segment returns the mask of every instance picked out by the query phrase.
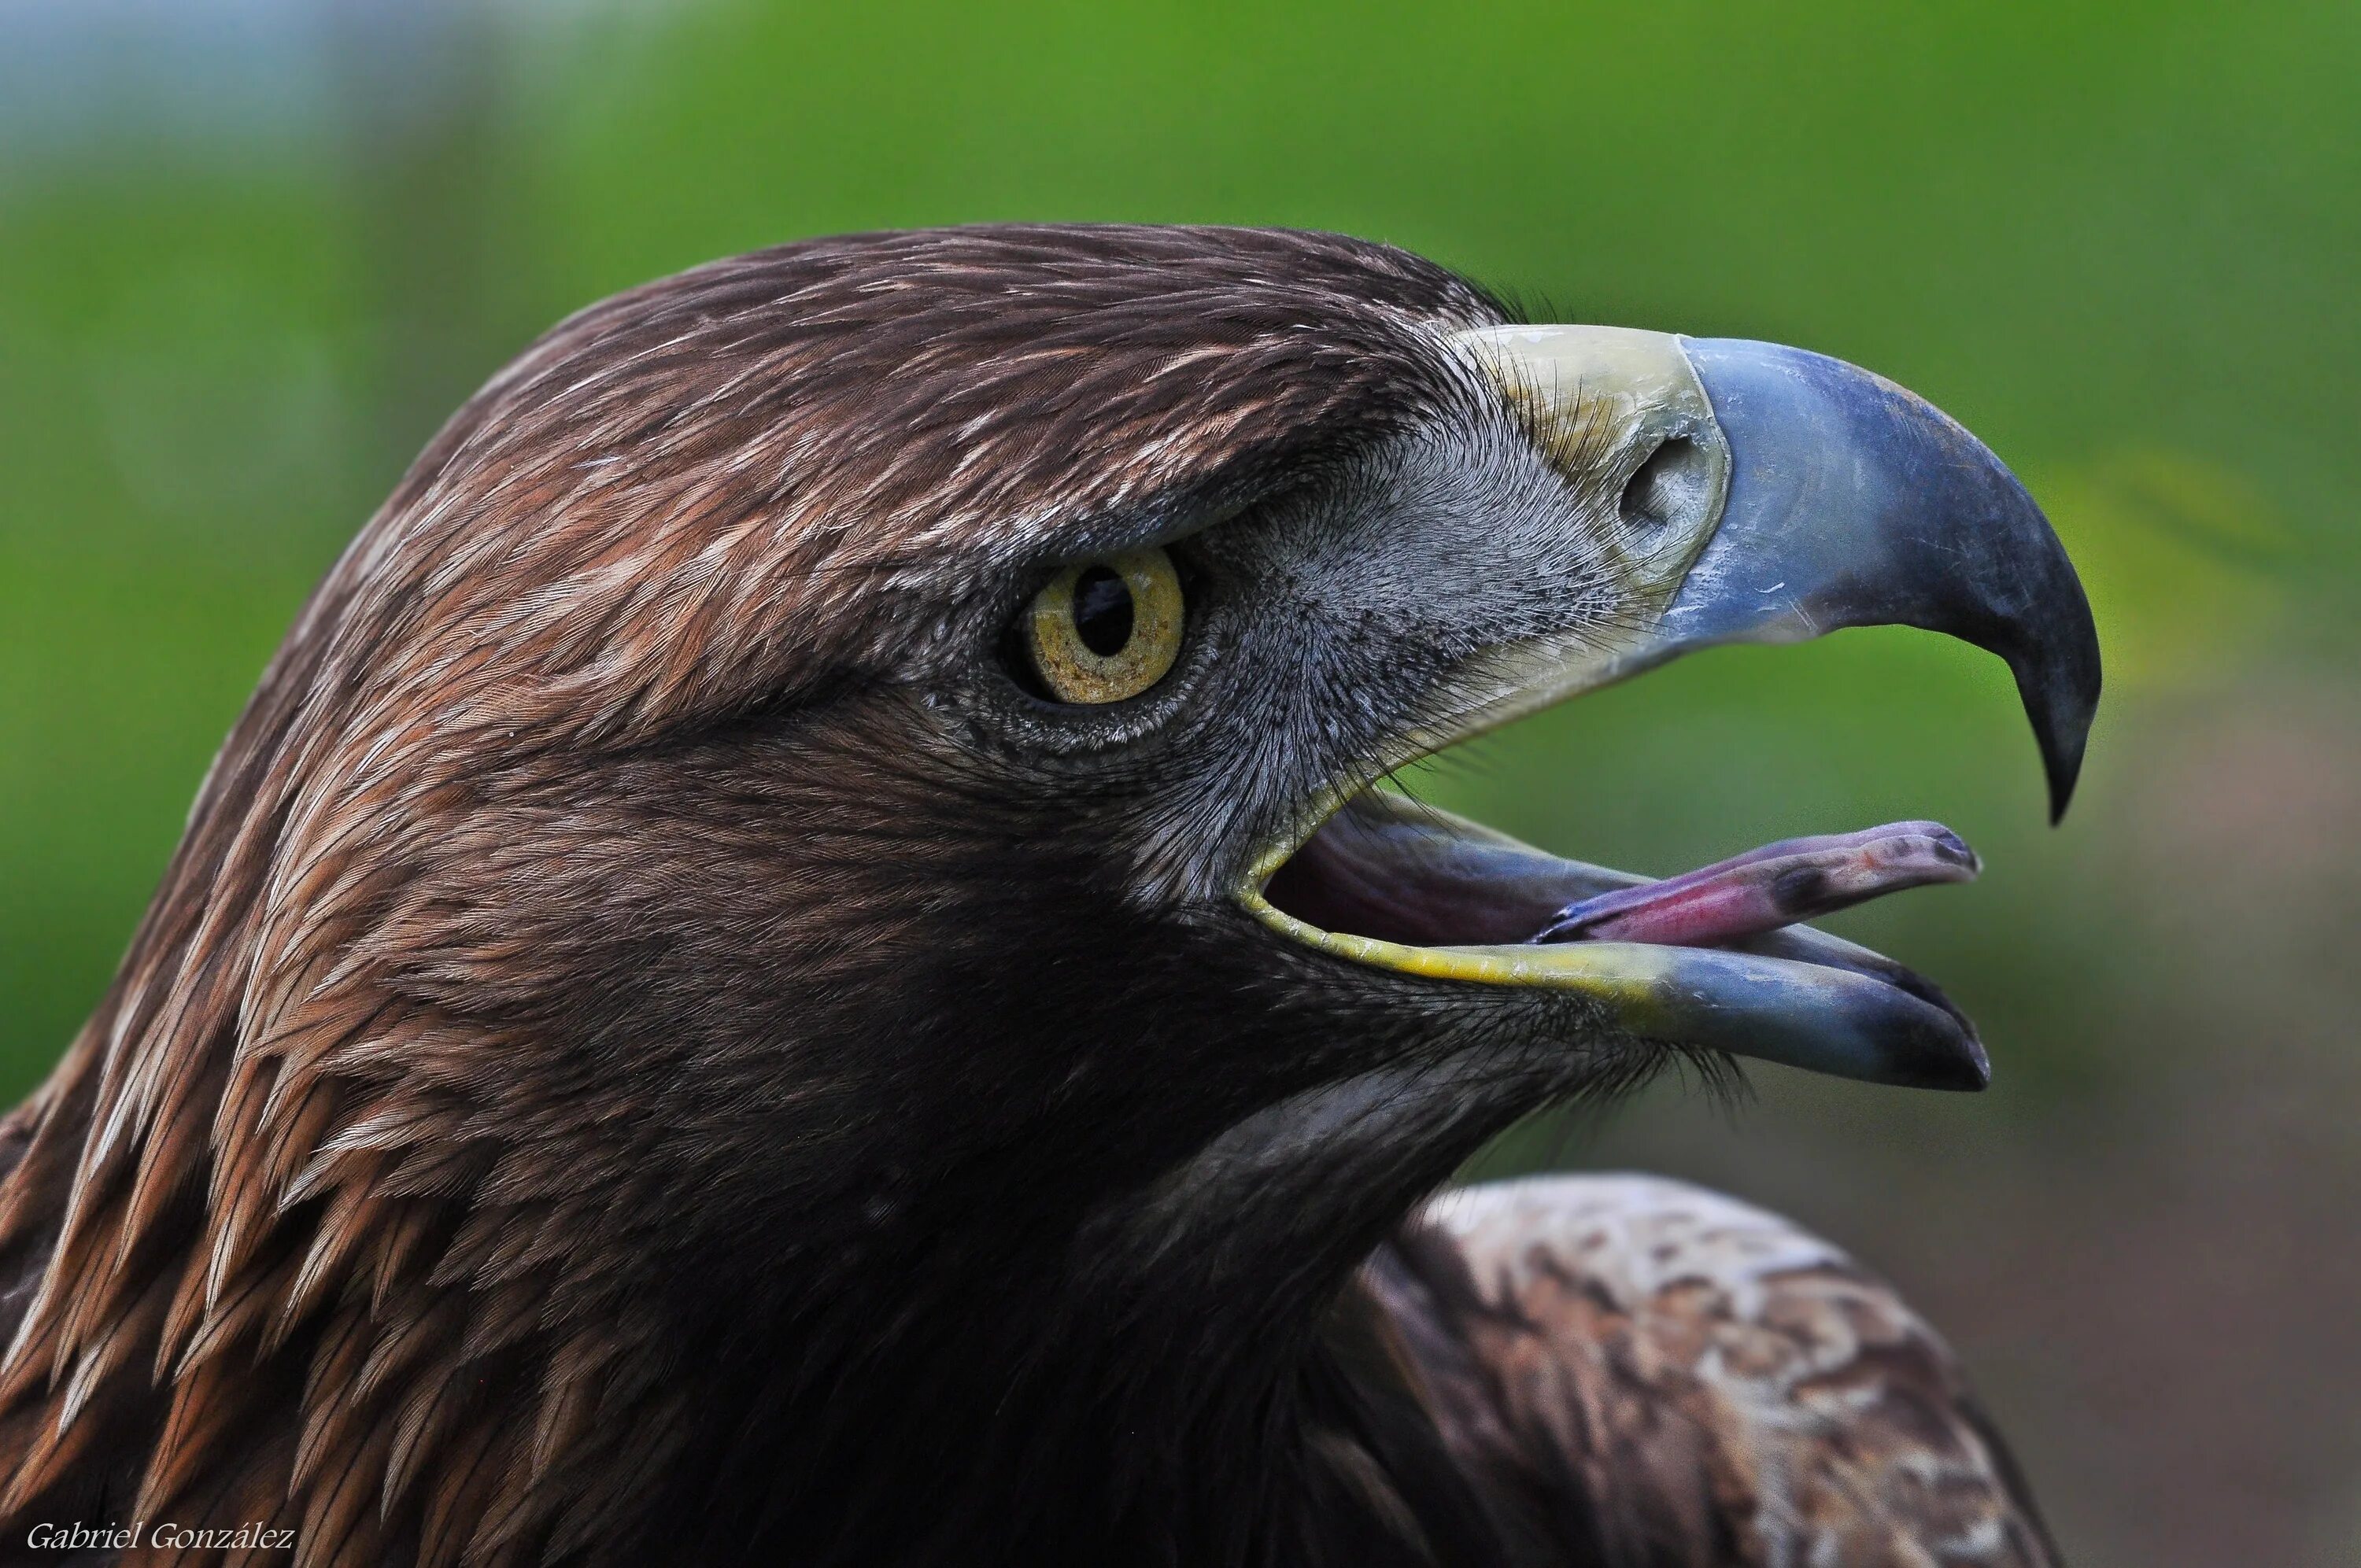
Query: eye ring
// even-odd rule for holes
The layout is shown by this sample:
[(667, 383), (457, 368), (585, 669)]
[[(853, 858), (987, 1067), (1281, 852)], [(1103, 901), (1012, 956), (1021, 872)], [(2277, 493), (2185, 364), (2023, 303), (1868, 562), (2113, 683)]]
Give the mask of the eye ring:
[(1059, 572), (1037, 595), (1025, 616), (1025, 646), (1034, 672), (1049, 695), (1067, 704), (1097, 705), (1123, 700), (1150, 688), (1170, 670), (1180, 652), (1184, 626), (1183, 597), (1178, 574), (1167, 551), (1151, 546), (1071, 565)]

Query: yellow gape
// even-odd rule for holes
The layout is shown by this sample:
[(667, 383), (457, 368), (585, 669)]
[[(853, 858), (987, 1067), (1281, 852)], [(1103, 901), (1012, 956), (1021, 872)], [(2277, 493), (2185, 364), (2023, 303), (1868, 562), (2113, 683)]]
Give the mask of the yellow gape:
[(1041, 589), (1030, 608), (1027, 644), (1033, 667), (1050, 695), (1071, 704), (1104, 704), (1133, 696), (1153, 685), (1172, 666), (1181, 643), (1184, 619), (1181, 588), (1171, 560), (1163, 548), (1148, 547), (1067, 566)]

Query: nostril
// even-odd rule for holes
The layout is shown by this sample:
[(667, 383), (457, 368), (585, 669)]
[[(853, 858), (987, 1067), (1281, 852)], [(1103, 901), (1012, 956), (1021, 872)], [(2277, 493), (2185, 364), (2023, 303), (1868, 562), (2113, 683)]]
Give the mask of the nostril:
[(1642, 543), (1651, 542), (1670, 524), (1694, 522), (1707, 502), (1711, 470), (1705, 451), (1696, 441), (1678, 436), (1667, 439), (1640, 466), (1625, 487), (1620, 503), (1620, 511), (1626, 528)]

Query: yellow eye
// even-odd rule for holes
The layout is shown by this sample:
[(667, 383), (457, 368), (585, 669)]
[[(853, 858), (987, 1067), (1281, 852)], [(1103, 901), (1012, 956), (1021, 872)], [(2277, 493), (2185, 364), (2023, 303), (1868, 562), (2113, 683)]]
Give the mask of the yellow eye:
[(1170, 669), (1179, 651), (1183, 632), (1183, 603), (1180, 582), (1169, 554), (1160, 548), (1148, 547), (1072, 565), (1060, 572), (1034, 599), (1026, 622), (1026, 641), (1033, 668), (1051, 696), (1072, 704), (1104, 704), (1132, 696), (1150, 687)]

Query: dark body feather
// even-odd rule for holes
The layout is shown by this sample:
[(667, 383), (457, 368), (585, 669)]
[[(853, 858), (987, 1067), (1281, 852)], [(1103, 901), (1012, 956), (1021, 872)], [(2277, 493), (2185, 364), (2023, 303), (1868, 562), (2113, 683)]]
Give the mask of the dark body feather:
[[(1374, 1278), (1422, 1280), (1417, 1332), (1354, 1272), (1474, 1147), (1533, 1105), (1630, 1081), (1549, 1025), (1460, 1069), (1416, 1058), (1428, 997), (1406, 980), (1341, 992), (1312, 954), (1279, 954), (1175, 847), (1267, 833), (1285, 804), (1225, 769), (1282, 742), (1305, 773), (1350, 776), (1400, 717), (1349, 703), (1245, 709), (1110, 768), (1014, 742), (958, 672), (1050, 563), (1120, 537), (1279, 504), (1391, 435), (1452, 417), (1473, 394), (1434, 350), (1438, 329), (1499, 318), (1486, 296), (1416, 257), (1330, 236), (1185, 229), (1013, 228), (825, 240), (717, 264), (601, 303), (558, 327), (455, 416), (313, 598), (224, 749), (120, 974), (53, 1077), (8, 1123), (0, 1207), (0, 1513), (12, 1541), (39, 1519), (258, 1522), (293, 1530), (304, 1563), (1115, 1563), (1347, 1564), (1640, 1561), (1607, 1529), (1552, 1536), (1440, 1401), (1435, 1343), (1492, 1354), (1424, 1230), (1383, 1255)], [(1536, 1454), (1577, 1514), (1607, 1519), (1611, 1462)]]

